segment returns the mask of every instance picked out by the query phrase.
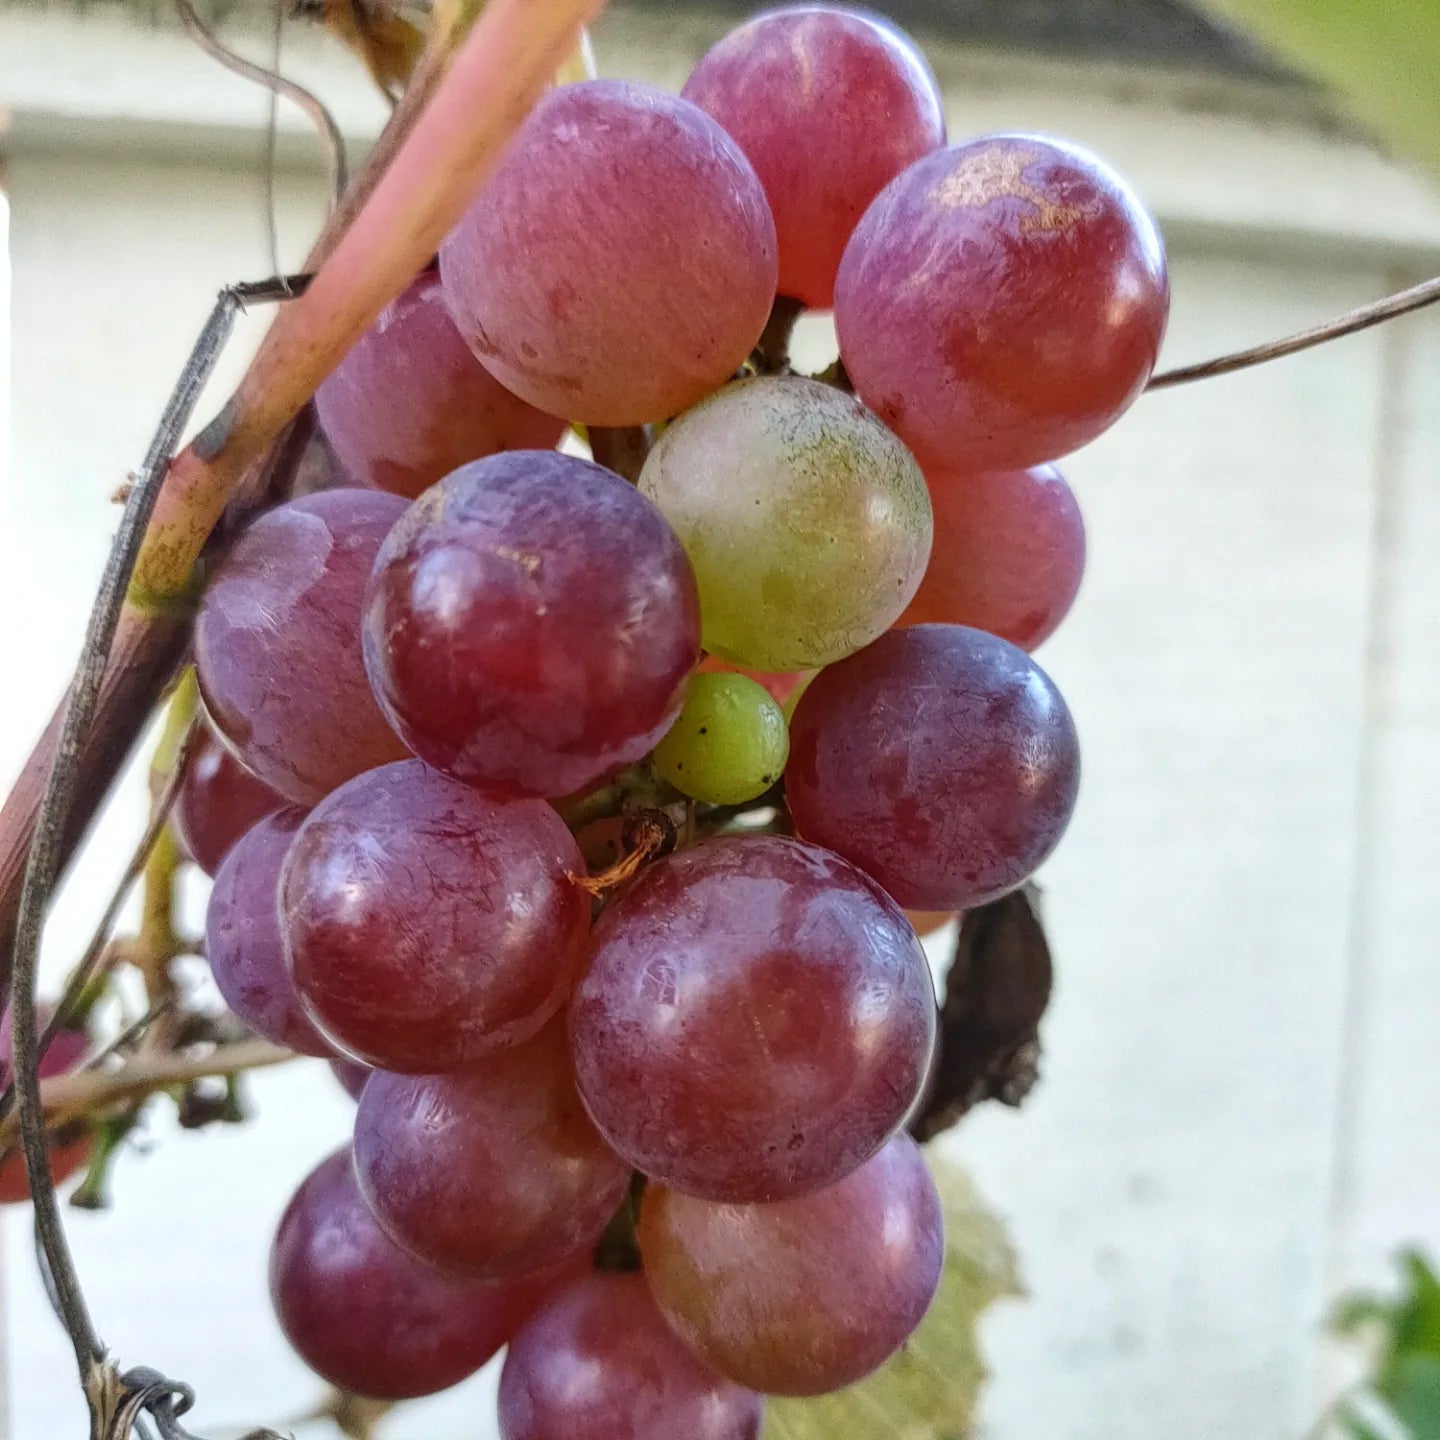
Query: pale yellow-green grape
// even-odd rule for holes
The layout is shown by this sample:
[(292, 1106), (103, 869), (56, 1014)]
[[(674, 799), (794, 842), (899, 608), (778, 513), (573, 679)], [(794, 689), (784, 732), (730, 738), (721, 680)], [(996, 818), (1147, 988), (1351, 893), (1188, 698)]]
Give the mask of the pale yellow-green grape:
[(729, 660), (758, 670), (787, 671), (818, 668), (855, 652), (882, 634), (903, 610), (924, 576), (932, 538), (931, 506), (923, 475), (903, 444), (860, 401), (831, 387), (796, 377), (765, 377), (734, 382), (680, 417), (656, 443), (642, 473), (639, 487), (663, 510), (689, 555), (700, 591), (704, 647)]
[(717, 804), (738, 804), (759, 796), (779, 778), (788, 757), (788, 730), (780, 708), (763, 687), (747, 676), (730, 673), (706, 673), (693, 677), (682, 711), (653, 754), (657, 771), (675, 788), (697, 800)]

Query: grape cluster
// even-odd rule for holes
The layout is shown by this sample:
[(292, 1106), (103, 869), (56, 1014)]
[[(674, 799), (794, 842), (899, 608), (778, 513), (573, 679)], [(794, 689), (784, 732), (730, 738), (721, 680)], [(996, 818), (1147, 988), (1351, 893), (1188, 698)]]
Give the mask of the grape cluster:
[[(914, 43), (871, 15), (805, 4), (743, 24), (701, 60), (680, 96), (608, 79), (552, 89), (437, 258), (350, 354), (317, 397), (324, 428), (356, 483), (285, 504), (258, 520), (217, 566), (195, 629), (198, 681), (216, 737), (191, 768), (178, 809), (185, 844), (215, 879), (206, 952), (226, 1001), (261, 1036), (330, 1060), (358, 1100), (352, 1147), (323, 1161), (296, 1193), (275, 1237), (270, 1284), (283, 1329), (308, 1363), (336, 1385), (391, 1399), (448, 1387), (508, 1345), (499, 1402), (505, 1440), (737, 1440), (758, 1435), (763, 1394), (816, 1395), (859, 1381), (907, 1340), (939, 1285), (944, 1239), (936, 1188), (907, 1130), (935, 1061), (937, 1006), (918, 931), (1019, 887), (1059, 842), (1077, 797), (1077, 734), (1060, 692), (1028, 653), (1059, 625), (1080, 584), (1085, 538), (1076, 499), (1051, 463), (1110, 425), (1146, 384), (1169, 304), (1163, 254), (1153, 224), (1120, 179), (1087, 153), (1039, 135), (996, 135), (946, 147), (939, 88)], [(833, 306), (843, 364), (812, 380), (756, 349), (771, 316)], [(555, 445), (566, 426), (649, 428), (638, 484)]]

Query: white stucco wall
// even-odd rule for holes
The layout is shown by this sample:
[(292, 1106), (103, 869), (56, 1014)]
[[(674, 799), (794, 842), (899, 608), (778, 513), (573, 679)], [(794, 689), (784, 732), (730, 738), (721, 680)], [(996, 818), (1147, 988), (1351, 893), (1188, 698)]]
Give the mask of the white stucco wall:
[[(994, 1313), (985, 1425), (997, 1440), (1291, 1439), (1302, 1433), (1336, 1374), (1318, 1328), (1329, 1295), (1360, 1278), (1384, 1278), (1387, 1253), (1409, 1238), (1440, 1246), (1440, 1064), (1436, 1058), (1440, 762), (1440, 320), (1421, 317), (1264, 370), (1144, 399), (1113, 433), (1069, 463), (1092, 533), (1091, 569), (1075, 615), (1042, 655), (1075, 709), (1085, 746), (1086, 786), (1071, 834), (1044, 877), (1059, 971), (1042, 1086), (1021, 1112), (980, 1112), (945, 1142), (1010, 1220), (1031, 1295)], [(0, 708), (0, 775), (17, 767), (68, 671), (115, 512), (106, 498), (140, 454), (157, 409), (218, 284), (265, 270), (252, 94), (174, 43), (97, 19), (77, 33), (54, 15), (0, 13), (0, 104), (15, 111), (6, 161), (13, 272), (12, 470), (0, 488), (0, 594), (7, 704)], [(1095, 145), (1135, 179), (1172, 234), (1175, 307), (1167, 360), (1195, 358), (1297, 328), (1384, 292), (1440, 259), (1440, 197), (1413, 176), (1265, 101), (1197, 86), (1178, 101), (1098, 75), (937, 52), (956, 132), (1045, 127)], [(319, 1390), (282, 1345), (263, 1292), (269, 1230), (295, 1181), (344, 1131), (347, 1109), (320, 1066), (256, 1080), (257, 1124), (193, 1137), (156, 1125), (153, 1152), (122, 1164), (114, 1213), (74, 1217), (73, 1238), (100, 1329), (122, 1359), (156, 1364), (198, 1386), (203, 1433), (295, 1417)], [(1, 1383), (18, 1440), (80, 1433), (66, 1350), (29, 1265), (26, 1216), (5, 1216), (6, 1369)], [(137, 787), (97, 835), (52, 930), (51, 963), (72, 957), (139, 811)], [(696, 26), (621, 22), (600, 52), (605, 70), (677, 81), (702, 42)], [(395, 1418), (393, 1437), (488, 1435), (483, 1380)], [(319, 176), (289, 169), (280, 179), (281, 225), (293, 256), (318, 212)], [(347, 59), (319, 66), (302, 55), (358, 130), (375, 114)]]

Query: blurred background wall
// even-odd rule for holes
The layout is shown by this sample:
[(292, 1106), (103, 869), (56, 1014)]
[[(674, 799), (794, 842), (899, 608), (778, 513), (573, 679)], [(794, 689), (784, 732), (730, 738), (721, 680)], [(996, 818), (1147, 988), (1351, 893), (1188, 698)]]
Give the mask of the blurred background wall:
[[(1067, 464), (1091, 526), (1091, 568), (1075, 615), (1041, 654), (1078, 715), (1087, 766), (1081, 806), (1064, 847), (1042, 876), (1059, 976), (1040, 1087), (1021, 1111), (974, 1113), (945, 1144), (1010, 1224), (1030, 1293), (989, 1318), (984, 1432), (998, 1440), (1289, 1440), (1302, 1434), (1344, 1372), (1321, 1330), (1330, 1299), (1356, 1282), (1386, 1279), (1389, 1252), (1408, 1239), (1440, 1247), (1440, 824), (1440, 321), (1422, 316), (1251, 373), (1144, 398), (1114, 432)], [(138, 459), (173, 377), (219, 285), (269, 272), (260, 160), (266, 99), (198, 54), (156, 8), (7, 3), (0, 10), (0, 173), (9, 211), (9, 435), (0, 388), (0, 777), (13, 776), (68, 674), (116, 514), (110, 495)], [(997, 128), (1050, 130), (1093, 146), (1127, 174), (1159, 216), (1171, 247), (1175, 306), (1165, 360), (1196, 359), (1300, 328), (1440, 269), (1440, 192), (1335, 123), (1322, 96), (1168, 0), (898, 0), (888, 7), (925, 44), (949, 97), (952, 138)], [(114, 1211), (73, 1216), (71, 1232), (101, 1330), (123, 1360), (152, 1363), (197, 1385), (206, 1433), (299, 1416), (320, 1392), (279, 1337), (264, 1291), (268, 1234), (295, 1182), (345, 1131), (348, 1108), (321, 1065), (311, 1061), (255, 1080), (256, 1124), (190, 1136), (160, 1123), (119, 1171)], [(2, 1409), (15, 1440), (81, 1433), (68, 1349), (35, 1279), (27, 1213), (4, 1215)], [(675, 86), (732, 15), (657, 0), (610, 13), (596, 36), (601, 70)], [(75, 956), (140, 821), (142, 787), (134, 775), (76, 871), (46, 951), (52, 978)], [(296, 264), (324, 209), (323, 176), (302, 122), (282, 108), (275, 196), (283, 262)], [(359, 149), (385, 112), (349, 56), (291, 24), (285, 66), (323, 92)], [(487, 1436), (483, 1378), (393, 1419), (394, 1438)], [(266, 55), (264, 26), (237, 13), (230, 31), (249, 54)], [(6, 256), (0, 251), (0, 381), (4, 381)], [(250, 321), (223, 370), (231, 378), (261, 322)]]

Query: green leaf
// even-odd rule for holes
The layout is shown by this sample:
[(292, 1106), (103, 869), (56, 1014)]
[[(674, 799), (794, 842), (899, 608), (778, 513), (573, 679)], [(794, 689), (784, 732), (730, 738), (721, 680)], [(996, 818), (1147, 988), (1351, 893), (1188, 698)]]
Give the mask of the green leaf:
[(1286, 60), (1332, 85), (1353, 112), (1383, 139), (1440, 171), (1440, 6), (1433, 0), (1203, 0), (1203, 5), (1249, 30)]
[(1383, 1383), (1377, 1386), (1396, 1418), (1414, 1440), (1440, 1440), (1440, 1357), (1431, 1354), (1411, 1353), (1399, 1357), (1389, 1368)]
[(1393, 1327), (1397, 1306), (1376, 1296), (1362, 1295), (1343, 1297), (1337, 1304), (1328, 1323), (1331, 1331), (1337, 1335), (1350, 1337), (1372, 1325), (1383, 1326), (1387, 1332)]
[(947, 1257), (939, 1291), (927, 1317), (906, 1348), (867, 1380), (838, 1394), (811, 1400), (772, 1399), (767, 1405), (764, 1440), (962, 1440), (970, 1434), (976, 1400), (987, 1373), (978, 1342), (977, 1321), (995, 1299), (1022, 1294), (1014, 1255), (1003, 1224), (987, 1209), (967, 1176), (959, 1168), (931, 1159), (944, 1207), (947, 1231)]
[(1399, 1257), (1407, 1285), (1393, 1320), (1392, 1341), (1397, 1354), (1413, 1352), (1440, 1356), (1440, 1280), (1424, 1258), (1418, 1252), (1406, 1251)]

